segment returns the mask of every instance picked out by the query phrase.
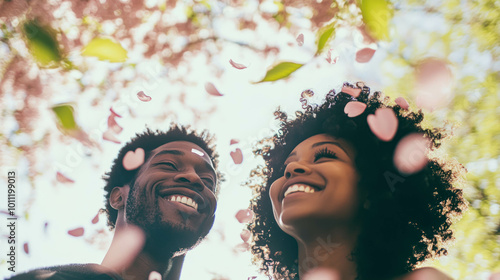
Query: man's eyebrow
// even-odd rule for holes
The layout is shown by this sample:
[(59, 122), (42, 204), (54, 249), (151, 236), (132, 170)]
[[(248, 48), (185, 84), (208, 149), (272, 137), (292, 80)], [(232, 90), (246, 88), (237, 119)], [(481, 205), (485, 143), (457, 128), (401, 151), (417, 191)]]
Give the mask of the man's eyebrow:
[(155, 157), (165, 154), (179, 155), (183, 155), (186, 154), (182, 151), (178, 150), (163, 150), (159, 152), (153, 157)]
[(312, 147), (315, 147), (327, 144), (331, 144), (335, 145), (341, 149), (347, 154), (345, 155), (350, 155), (350, 153), (349, 153), (342, 147), (340, 143), (332, 141), (324, 141), (322, 142), (318, 142), (312, 145)]

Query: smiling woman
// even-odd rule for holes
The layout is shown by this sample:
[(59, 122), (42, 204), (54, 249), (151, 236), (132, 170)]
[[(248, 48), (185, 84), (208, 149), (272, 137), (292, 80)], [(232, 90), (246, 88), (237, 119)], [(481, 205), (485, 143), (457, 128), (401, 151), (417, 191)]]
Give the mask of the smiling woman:
[[(456, 162), (439, 160), (430, 156), (439, 147), (444, 136), (440, 129), (422, 129), (423, 114), (411, 112), (399, 98), (394, 106), (379, 92), (371, 93), (366, 86), (357, 88), (345, 83), (341, 93), (329, 92), (324, 103), (318, 106), (307, 106), (305, 112), (297, 112), (294, 120), (288, 120), (287, 114), (279, 110), (275, 112), (281, 128), (273, 138), (261, 140), (255, 153), (264, 157), (266, 165), (254, 171), (250, 182), (255, 194), (252, 205), (256, 218), (249, 228), (252, 232), (252, 251), (255, 261), (263, 272), (278, 279), (307, 279), (307, 275), (318, 269), (332, 269), (332, 279), (352, 280), (357, 279), (412, 279), (422, 272), (415, 267), (428, 258), (447, 254), (444, 244), (453, 238), (451, 228), (452, 218), (460, 216), (467, 206), (457, 185), (464, 169)], [(449, 279), (437, 270), (426, 268), (425, 272), (437, 279)]]

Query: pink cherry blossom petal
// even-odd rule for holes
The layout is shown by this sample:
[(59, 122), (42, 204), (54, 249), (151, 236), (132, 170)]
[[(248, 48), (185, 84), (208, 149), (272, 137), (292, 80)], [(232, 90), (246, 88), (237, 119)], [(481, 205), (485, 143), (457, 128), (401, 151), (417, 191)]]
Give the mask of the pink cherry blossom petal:
[(235, 216), (237, 220), (241, 223), (247, 223), (251, 221), (252, 220), (254, 216), (254, 212), (252, 210), (248, 209), (242, 209), (237, 212)]
[(336, 64), (338, 62), (339, 56), (337, 52), (335, 50), (331, 49), (330, 49), (327, 54), (327, 56), (326, 61), (331, 64)]
[(29, 254), (29, 246), (27, 242), (23, 244), (23, 248), (25, 253), (28, 254)]
[(147, 102), (151, 101), (153, 99), (150, 96), (146, 95), (143, 91), (139, 91), (137, 94), (138, 97), (140, 101)]
[(416, 105), (420, 108), (432, 111), (438, 108), (441, 108), (449, 104), (453, 96), (453, 74), (449, 67), (448, 63), (442, 60), (434, 58), (430, 58), (424, 60), (417, 65), (415, 69), (416, 80), (417, 82), (415, 90), (416, 98), (415, 96)]
[(123, 271), (131, 265), (143, 248), (145, 243), (145, 234), (143, 230), (136, 226), (130, 224), (116, 232), (108, 251), (101, 265), (116, 271)]
[(296, 39), (297, 42), (299, 46), (302, 46), (304, 43), (304, 36), (302, 33), (298, 35)]
[(356, 53), (356, 61), (360, 63), (365, 63), (370, 61), (375, 53), (375, 50), (370, 48), (363, 48)]
[(418, 172), (424, 168), (428, 161), (427, 156), (427, 152), (430, 147), (430, 141), (423, 136), (422, 134), (418, 133), (414, 133), (404, 137), (398, 144), (395, 150), (394, 156), (393, 160), (396, 167), (400, 172), (407, 174), (412, 174)]
[(249, 239), (251, 235), (251, 232), (249, 230), (245, 229), (240, 233), (240, 235), (241, 239), (245, 242), (247, 242)]
[(407, 110), (409, 109), (409, 104), (403, 97), (399, 97), (395, 99), (395, 103), (401, 107), (402, 109)]
[(208, 82), (205, 85), (205, 89), (210, 95), (215, 96), (223, 96), (212, 83)]
[(245, 65), (234, 62), (231, 58), (229, 61), (232, 66), (237, 69), (244, 69), (248, 67), (246, 66)]
[(233, 139), (230, 140), (230, 145), (233, 145), (239, 143), (239, 140)]
[(500, 272), (495, 273), (491, 274), (488, 280), (500, 280)]
[(123, 158), (122, 163), (124, 168), (129, 171), (134, 170), (138, 168), (144, 163), (145, 157), (145, 152), (142, 148), (138, 148), (134, 151), (128, 151)]
[(334, 270), (326, 268), (323, 268), (319, 267), (321, 268), (315, 268), (307, 272), (304, 276), (304, 280), (339, 280), (341, 279), (339, 273)]
[(123, 117), (122, 116), (118, 114), (114, 111), (112, 107), (110, 109), (111, 114), (119, 118)]
[(368, 115), (367, 120), (369, 126), (371, 130), (380, 140), (384, 141), (388, 141), (392, 140), (396, 133), (398, 126), (398, 121), (397, 117), (394, 112), (391, 108), (380, 108), (376, 110), (374, 115), (372, 114)]
[(149, 275), (148, 280), (162, 280), (162, 275), (158, 272), (156, 271), (152, 271)]
[(94, 224), (98, 223), (99, 219), (99, 214), (98, 212), (94, 218), (93, 218), (91, 222), (93, 223), (91, 224)]
[(120, 143), (121, 143), (119, 139), (118, 140), (114, 134), (114, 133), (115, 132), (108, 128), (103, 134), (103, 138), (104, 140), (119, 144)]
[(67, 177), (60, 172), (57, 172), (56, 175), (56, 180), (61, 183), (74, 183), (75, 181)]
[(112, 114), (108, 117), (107, 125), (108, 123), (108, 128), (113, 132), (117, 134), (119, 134), (122, 132), (123, 128), (120, 126), (118, 124), (115, 119), (116, 115)]
[(365, 103), (357, 101), (352, 101), (348, 103), (347, 103), (344, 109), (344, 111), (348, 116), (349, 117), (355, 117), (361, 115), (365, 110), (367, 106)]
[(230, 152), (230, 156), (232, 157), (234, 163), (237, 164), (241, 164), (243, 160), (243, 157), (241, 149), (238, 148), (234, 151)]
[(83, 235), (84, 233), (84, 228), (82, 227), (78, 227), (80, 228), (76, 228), (72, 230), (70, 230), (69, 229), (68, 234), (75, 237), (79, 237)]
[(359, 88), (354, 88), (347, 86), (343, 86), (341, 92), (343, 92), (348, 94), (356, 98), (359, 97), (360, 93), (361, 93), (361, 89)]
[(248, 243), (241, 243), (237, 245), (236, 246), (235, 248), (237, 251), (244, 252), (248, 251), (250, 247)]

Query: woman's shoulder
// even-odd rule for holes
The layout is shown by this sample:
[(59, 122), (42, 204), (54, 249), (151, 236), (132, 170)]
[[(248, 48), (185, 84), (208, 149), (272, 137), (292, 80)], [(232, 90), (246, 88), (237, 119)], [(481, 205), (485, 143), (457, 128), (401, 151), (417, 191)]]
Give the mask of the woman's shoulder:
[(435, 268), (429, 267), (423, 267), (425, 268), (420, 268), (413, 271), (398, 278), (394, 279), (395, 280), (453, 280), (453, 279), (441, 271)]

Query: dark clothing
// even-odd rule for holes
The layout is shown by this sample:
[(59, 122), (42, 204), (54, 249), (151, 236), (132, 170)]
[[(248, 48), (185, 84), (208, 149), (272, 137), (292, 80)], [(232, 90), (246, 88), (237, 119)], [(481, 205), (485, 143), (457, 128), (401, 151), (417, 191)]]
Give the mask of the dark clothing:
[(82, 280), (86, 279), (101, 280), (125, 280), (117, 274), (108, 270), (104, 267), (98, 264), (69, 264), (71, 265), (66, 265), (43, 268), (16, 275), (11, 278), (7, 278), (10, 280), (40, 280), (44, 279), (51, 280)]

